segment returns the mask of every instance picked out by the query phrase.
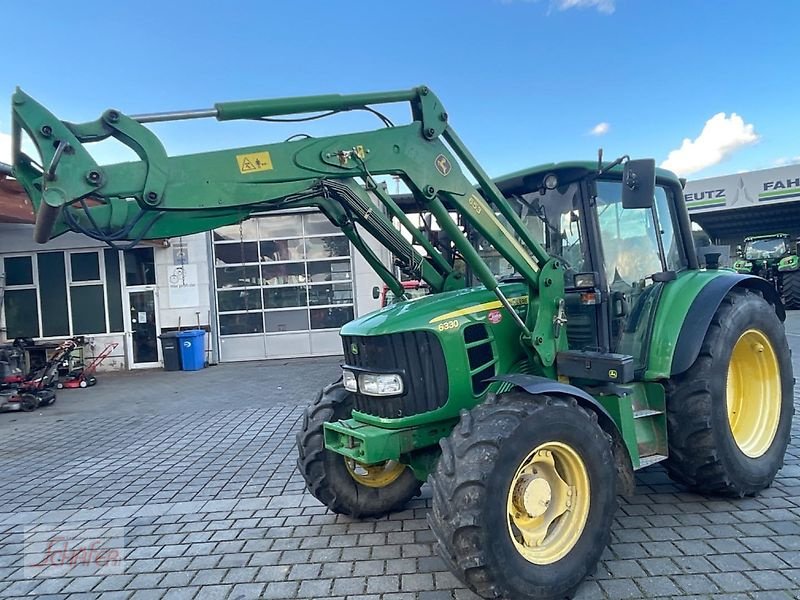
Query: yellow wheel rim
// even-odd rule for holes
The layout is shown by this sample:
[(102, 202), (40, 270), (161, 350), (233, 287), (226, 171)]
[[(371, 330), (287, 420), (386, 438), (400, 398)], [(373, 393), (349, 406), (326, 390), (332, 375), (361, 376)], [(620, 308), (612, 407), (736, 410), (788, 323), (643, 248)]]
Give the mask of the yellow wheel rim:
[(405, 465), (396, 461), (387, 461), (373, 465), (364, 465), (353, 460), (345, 458), (345, 463), (352, 478), (357, 482), (368, 487), (377, 488), (385, 487), (396, 481), (403, 473), (405, 469)]
[(522, 462), (512, 479), (507, 498), (508, 527), (511, 539), (518, 552), (529, 562), (539, 565), (547, 565), (558, 561), (570, 552), (580, 538), (587, 521), (590, 505), (590, 484), (587, 469), (579, 454), (570, 446), (561, 442), (548, 442), (537, 447)]
[(726, 389), (728, 422), (735, 441), (740, 450), (750, 458), (758, 458), (765, 454), (770, 447), (776, 435), (779, 422), (782, 395), (780, 369), (776, 354), (767, 337), (759, 330), (749, 329), (740, 336), (734, 347), (728, 368)]

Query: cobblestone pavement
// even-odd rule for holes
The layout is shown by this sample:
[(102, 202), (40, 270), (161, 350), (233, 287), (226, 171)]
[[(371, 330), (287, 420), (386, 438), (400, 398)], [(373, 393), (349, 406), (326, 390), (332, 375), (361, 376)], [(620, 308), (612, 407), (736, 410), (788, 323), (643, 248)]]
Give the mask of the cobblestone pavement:
[[(428, 489), (403, 512), (381, 520), (356, 521), (328, 513), (305, 491), (294, 466), (293, 434), (304, 407), (320, 386), (336, 377), (338, 359), (329, 359), (230, 364), (192, 373), (145, 372), (103, 376), (95, 389), (62, 391), (56, 405), (31, 414), (0, 413), (0, 597), (54, 598), (337, 598), (341, 600), (474, 600), (435, 556), (425, 516), (431, 500)], [(652, 466), (638, 475), (638, 495), (621, 501), (612, 539), (595, 576), (582, 585), (577, 598), (662, 598), (787, 599), (800, 597), (800, 428), (796, 419), (787, 460), (773, 487), (756, 498), (729, 500), (694, 495), (671, 483), (661, 468)], [(55, 531), (67, 538), (105, 539), (125, 547), (124, 562), (103, 575), (64, 576), (63, 566), (33, 567), (23, 559), (22, 547), (39, 548)], [(789, 319), (790, 342), (800, 357), (800, 313)]]

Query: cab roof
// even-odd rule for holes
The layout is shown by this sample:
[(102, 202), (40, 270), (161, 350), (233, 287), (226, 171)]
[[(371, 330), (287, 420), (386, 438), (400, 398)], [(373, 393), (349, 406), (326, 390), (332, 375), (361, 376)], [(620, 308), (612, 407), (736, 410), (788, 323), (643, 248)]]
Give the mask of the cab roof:
[[(545, 175), (556, 172), (561, 178), (569, 180), (576, 180), (597, 171), (599, 164), (595, 161), (568, 161), (555, 163), (547, 163), (531, 167), (496, 178), (493, 180), (503, 194), (520, 193), (540, 188)], [(674, 173), (657, 167), (656, 172), (657, 181), (664, 183), (675, 183), (680, 185), (680, 181)], [(619, 174), (623, 173), (623, 165), (617, 165), (608, 172)], [(607, 161), (602, 163), (604, 168), (612, 163)]]
[(790, 235), (785, 233), (776, 233), (772, 234), (767, 234), (755, 236), (750, 236), (745, 238), (744, 241), (748, 242), (768, 239), (772, 239), (781, 238), (786, 239), (790, 238)]

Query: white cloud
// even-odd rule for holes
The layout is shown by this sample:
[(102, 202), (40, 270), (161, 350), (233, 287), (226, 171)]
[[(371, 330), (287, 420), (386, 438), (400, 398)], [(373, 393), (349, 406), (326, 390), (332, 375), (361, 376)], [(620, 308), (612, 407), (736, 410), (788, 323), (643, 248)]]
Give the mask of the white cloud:
[(11, 149), (12, 145), (11, 140), (11, 135), (0, 131), (0, 161), (7, 164), (11, 164)]
[(600, 122), (593, 127), (589, 132), (590, 135), (596, 136), (600, 136), (604, 135), (610, 131), (610, 124), (607, 122)]
[(793, 157), (785, 157), (779, 158), (775, 160), (773, 166), (777, 167), (800, 164), (800, 156)]
[[(616, 0), (549, 0), (549, 5), (548, 14), (553, 10), (564, 11), (576, 8), (581, 9), (590, 8), (594, 8), (599, 12), (605, 14), (611, 14), (615, 12), (616, 6)], [(500, 0), (501, 4), (511, 4), (518, 0)], [(541, 0), (520, 0), (526, 3), (535, 3)]]
[(597, 11), (604, 14), (612, 14), (615, 10), (615, 0), (551, 0), (551, 5), (562, 11), (568, 10), (574, 8), (596, 8)]
[(673, 171), (678, 175), (685, 176), (717, 164), (738, 150), (759, 140), (759, 136), (754, 129), (754, 125), (745, 123), (741, 116), (733, 112), (729, 116), (721, 112), (713, 116), (706, 122), (700, 135), (693, 140), (685, 138), (679, 148), (670, 152), (666, 160), (660, 166)]

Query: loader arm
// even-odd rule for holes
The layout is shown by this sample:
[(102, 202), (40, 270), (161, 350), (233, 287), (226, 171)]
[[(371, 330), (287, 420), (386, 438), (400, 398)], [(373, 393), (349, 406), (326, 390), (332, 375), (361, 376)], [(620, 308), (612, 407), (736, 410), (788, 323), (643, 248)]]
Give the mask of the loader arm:
[[(448, 117), (439, 99), (424, 85), (410, 90), (369, 94), (319, 96), (220, 103), (205, 110), (131, 116), (109, 109), (96, 121), (77, 124), (61, 121), (19, 88), (12, 99), (14, 174), (31, 198), (36, 213), (35, 238), (40, 244), (70, 229), (112, 244), (185, 235), (239, 222), (255, 213), (315, 206), (340, 228), (397, 296), (402, 296), (403, 288), (359, 236), (356, 223), (389, 250), (406, 271), (427, 282), (434, 292), (463, 287), (463, 278), (375, 181), (374, 175), (398, 175), (410, 189), (421, 208), (432, 213), (480, 282), (495, 294), (519, 325), (525, 340), (545, 366), (552, 365), (561, 338), (541, 329), (552, 325), (563, 280), (559, 266), (539, 244), (448, 123)], [(168, 156), (161, 142), (145, 123), (210, 117), (219, 120), (258, 120), (323, 111), (332, 113), (397, 102), (409, 103), (412, 119), (408, 124), (349, 134), (297, 140), (179, 156)], [(528, 284), (530, 308), (525, 321), (512, 309), (487, 265), (447, 212), (454, 209), (496, 248)], [(101, 166), (92, 158), (85, 145), (113, 137), (133, 150), (141, 160)], [(42, 159), (40, 165), (20, 150), (23, 130), (30, 138)], [(395, 217), (426, 252), (421, 255), (392, 223)], [(545, 269), (547, 293), (543, 293), (538, 280)], [(479, 192), (464, 171), (478, 181)], [(497, 218), (496, 211), (508, 222), (510, 229)]]

